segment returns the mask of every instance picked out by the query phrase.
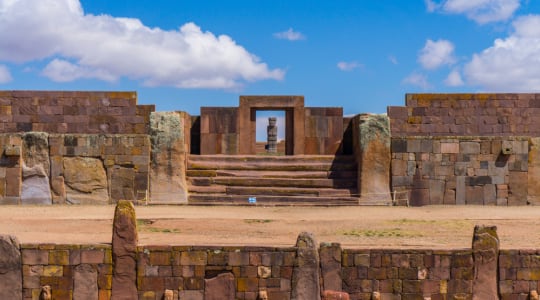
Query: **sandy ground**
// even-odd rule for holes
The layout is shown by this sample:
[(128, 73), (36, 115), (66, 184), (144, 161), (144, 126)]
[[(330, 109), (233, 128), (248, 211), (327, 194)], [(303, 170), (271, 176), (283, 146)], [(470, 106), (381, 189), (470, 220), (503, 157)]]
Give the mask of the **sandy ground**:
[[(347, 248), (468, 248), (471, 244), (473, 229), (476, 224), (497, 225), (502, 249), (531, 248), (540, 248), (540, 207), (431, 206), (415, 208), (398, 207), (233, 207), (171, 206), (136, 206), (140, 244), (147, 245), (169, 244), (174, 245), (243, 245), (294, 246), (298, 232), (309, 231), (315, 234), (319, 242), (338, 242)], [(16, 235), (22, 243), (74, 243), (79, 244), (110, 243), (114, 206), (1, 206), (0, 211), (0, 233)]]

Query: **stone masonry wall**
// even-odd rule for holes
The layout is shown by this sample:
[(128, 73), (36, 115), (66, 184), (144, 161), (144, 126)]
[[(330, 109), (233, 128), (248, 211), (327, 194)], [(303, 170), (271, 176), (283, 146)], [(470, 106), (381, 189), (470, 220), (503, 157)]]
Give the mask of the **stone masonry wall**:
[[(527, 198), (528, 168), (528, 142), (527, 138), (462, 137), (394, 137), (391, 144), (392, 154), (392, 187), (396, 194), (397, 201), (409, 199), (411, 205), (447, 205), (464, 204), (487, 205), (528, 205)], [(508, 153), (504, 155), (503, 148)]]
[(540, 190), (533, 184), (540, 179), (540, 163), (536, 138), (540, 135), (540, 129), (537, 125), (540, 120), (540, 94), (407, 94), (405, 107), (388, 107), (392, 140), (391, 187), (398, 200), (408, 199), (411, 205), (449, 204), (506, 205), (527, 205), (540, 203)]
[(304, 154), (323, 154), (330, 155), (341, 154), (342, 150), (342, 142), (344, 130), (343, 127), (343, 109), (335, 107), (305, 107), (305, 150)]
[[(137, 283), (140, 300), (163, 299), (164, 290), (173, 290), (174, 299), (203, 299), (209, 285), (208, 281), (220, 274), (232, 274), (234, 281), (235, 299), (258, 299), (259, 291), (265, 291), (269, 299), (290, 299), (292, 275), (296, 259), (296, 248), (249, 247), (167, 246), (140, 246), (138, 250)], [(383, 249), (340, 249), (340, 269), (337, 274), (342, 281), (338, 289), (349, 294), (351, 299), (372, 299), (373, 293), (378, 293), (382, 299), (423, 299), (427, 297), (434, 299), (472, 299), (474, 275), (473, 253), (470, 249), (436, 250), (423, 249), (415, 250)], [(52, 299), (110, 299), (113, 268), (110, 245), (68, 245), (46, 244), (22, 244), (23, 299), (39, 299), (41, 288), (46, 285), (51, 287)], [(526, 299), (531, 292), (540, 290), (540, 249), (518, 250), (500, 250), (498, 261), (498, 287), (500, 299)]]
[[(178, 299), (203, 299), (206, 291), (205, 285), (219, 274), (233, 274), (235, 295), (233, 299), (258, 299), (259, 291), (266, 291), (270, 299), (289, 299), (291, 290), (291, 282), (296, 252), (296, 248), (243, 247), (145, 246), (138, 248), (139, 260), (137, 269), (138, 273), (138, 279), (139, 299), (162, 299), (165, 289), (172, 290)], [(228, 299), (224, 297), (219, 299)]]
[(21, 244), (23, 279), (23, 299), (39, 300), (42, 286), (50, 286), (52, 299), (58, 300), (85, 299), (110, 299), (112, 276), (112, 261), (110, 245), (67, 245), (45, 244)]
[(0, 133), (7, 133), (37, 131), (52, 133), (120, 134), (148, 134), (149, 114), (156, 109), (153, 105), (137, 105), (137, 97), (135, 92), (68, 92), (60, 91), (56, 92), (46, 91), (0, 91)]
[(406, 94), (406, 106), (400, 107), (388, 106), (388, 114), (391, 120), (391, 130), (393, 136), (522, 136), (540, 136), (540, 129), (537, 125), (540, 121), (540, 94)]
[[(121, 199), (136, 200), (143, 200), (149, 185), (150, 157), (150, 140), (148, 135), (128, 135), (56, 134), (43, 135), (39, 133), (29, 133), (21, 134), (0, 134), (0, 145), (2, 153), (0, 161), (0, 203), (5, 204), (51, 204), (51, 197), (54, 204), (107, 204)], [(44, 136), (46, 146), (40, 159), (31, 159), (23, 154), (27, 152), (35, 155), (36, 151), (27, 145), (23, 146), (23, 139), (28, 136)], [(29, 179), (37, 177), (47, 177), (47, 181), (33, 181)]]
[[(344, 249), (343, 254), (342, 270), (343, 282), (343, 290), (349, 293), (352, 299), (369, 299), (374, 292), (380, 293), (382, 299), (426, 299), (423, 297), (431, 297), (431, 299), (469, 299), (472, 293), (473, 277), (474, 272), (472, 250), (350, 250)], [(465, 296), (465, 298), (453, 298), (456, 296)]]

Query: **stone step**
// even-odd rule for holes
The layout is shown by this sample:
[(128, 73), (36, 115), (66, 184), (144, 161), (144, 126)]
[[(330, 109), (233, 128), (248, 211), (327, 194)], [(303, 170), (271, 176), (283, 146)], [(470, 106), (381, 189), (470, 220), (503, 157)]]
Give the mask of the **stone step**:
[(288, 155), (284, 156), (264, 155), (189, 155), (187, 160), (195, 162), (202, 162), (206, 161), (209, 162), (220, 161), (233, 163), (238, 162), (277, 162), (300, 163), (310, 162), (329, 163), (335, 162), (336, 163), (348, 163), (355, 162), (355, 157), (351, 155), (340, 155), (336, 156), (332, 155)]
[(240, 186), (230, 187), (218, 185), (213, 185), (211, 186), (190, 186), (189, 188), (190, 194), (211, 194), (234, 195), (238, 195), (257, 196), (261, 195), (266, 196), (304, 196), (327, 197), (355, 197), (359, 192), (355, 189), (342, 189), (320, 188), (315, 189), (305, 188), (298, 188), (294, 187), (290, 188), (274, 187), (246, 187)]
[(224, 195), (200, 194), (198, 195), (190, 195), (188, 202), (191, 205), (249, 205), (251, 206), (255, 205), (270, 206), (296, 206), (300, 205), (313, 206), (345, 206), (358, 205), (358, 198), (352, 197), (322, 197), (300, 196), (259, 196), (255, 197), (256, 203), (250, 203), (249, 196), (235, 195)]
[(241, 177), (191, 177), (187, 180), (191, 185), (200, 186), (223, 185), (229, 186), (260, 187), (288, 187), (311, 188), (356, 188), (356, 178), (352, 179), (328, 179), (310, 178), (306, 179), (286, 178), (263, 178)]
[(353, 171), (357, 170), (357, 164), (352, 156), (244, 156), (236, 155), (232, 156), (222, 155), (190, 155), (188, 161), (187, 166), (188, 170), (245, 170), (268, 171)]
[(240, 177), (263, 178), (310, 178), (351, 179), (357, 177), (357, 170), (351, 171), (277, 171), (255, 170), (187, 170), (186, 175), (189, 177), (216, 177), (220, 176), (231, 177)]

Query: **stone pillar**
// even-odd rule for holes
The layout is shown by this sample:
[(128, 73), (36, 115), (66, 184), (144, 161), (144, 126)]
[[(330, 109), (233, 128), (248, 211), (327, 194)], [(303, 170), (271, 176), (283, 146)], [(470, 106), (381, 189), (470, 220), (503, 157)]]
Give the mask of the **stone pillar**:
[(341, 291), (342, 289), (341, 262), (342, 260), (342, 251), (341, 247), (339, 243), (321, 243), (320, 248), (320, 261), (323, 284), (323, 290)]
[(320, 284), (319, 279), (320, 279), (319, 256), (317, 245), (314, 235), (311, 233), (303, 232), (299, 234), (296, 242), (297, 252), (296, 260), (293, 272), (292, 283), (292, 289), (291, 300), (321, 300)]
[(494, 299), (498, 299), (498, 284), (497, 280), (499, 247), (499, 240), (496, 226), (481, 226), (477, 225), (474, 230), (474, 234), (472, 244), (474, 267), (473, 294), (473, 300)]
[(187, 203), (186, 163), (187, 156), (189, 151), (186, 143), (187, 127), (185, 123), (189, 116), (183, 112), (155, 112), (151, 114), (150, 122), (151, 126), (151, 152), (152, 150), (150, 185), (150, 194), (151, 202), (156, 203)]
[(20, 245), (16, 237), (5, 235), (0, 235), (0, 299), (22, 299), (22, 266), (20, 249)]
[(277, 151), (277, 132), (276, 117), (270, 117), (268, 118), (269, 124), (267, 127), (267, 153), (276, 153)]
[(113, 266), (112, 291), (111, 299), (116, 300), (127, 300), (138, 299), (137, 287), (136, 282), (137, 277), (136, 270), (137, 245), (138, 241), (135, 210), (131, 201), (124, 200), (120, 200), (116, 207), (113, 224), (112, 246)]
[(28, 132), (23, 135), (22, 142), (23, 150), (22, 155), (23, 159), (22, 170), (22, 177), (21, 204), (52, 204), (52, 198), (49, 180), (50, 172), (50, 167), (48, 134), (43, 132)]
[(363, 198), (371, 203), (377, 202), (386, 204), (391, 202), (390, 181), (391, 152), (390, 145), (391, 147), (390, 125), (388, 116), (384, 115), (377, 115), (366, 114), (355, 116), (353, 120), (353, 142), (356, 159), (358, 163), (358, 188), (362, 202)]

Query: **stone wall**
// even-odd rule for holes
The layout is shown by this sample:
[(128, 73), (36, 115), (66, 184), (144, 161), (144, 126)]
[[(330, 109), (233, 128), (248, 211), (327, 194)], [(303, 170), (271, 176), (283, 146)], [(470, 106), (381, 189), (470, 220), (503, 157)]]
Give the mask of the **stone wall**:
[[(293, 299), (293, 274), (299, 263), (296, 247), (273, 248), (269, 247), (221, 246), (138, 246), (137, 278), (138, 300), (164, 299), (165, 290), (171, 290), (174, 299), (259, 299), (259, 295), (267, 295), (269, 299)], [(321, 243), (319, 250), (321, 273), (320, 282), (321, 290), (347, 293), (351, 299), (430, 299), (472, 299), (478, 280), (475, 276), (478, 262), (472, 249), (433, 250), (429, 249), (406, 250), (396, 249), (343, 249), (337, 244)], [(11, 282), (3, 282), (8, 286), (3, 291), (22, 288), (22, 299), (38, 300), (44, 286), (49, 286), (52, 294), (52, 299), (111, 299), (113, 266), (110, 245), (21, 244), (19, 261), (22, 271), (22, 278), (9, 277)], [(530, 294), (540, 289), (540, 249), (509, 249), (499, 251), (497, 262), (497, 275), (489, 274), (489, 278), (496, 281), (495, 291), (501, 299), (527, 299)], [(3, 262), (9, 258), (2, 252)], [(4, 267), (0, 261), (0, 271)]]
[(528, 139), (516, 137), (499, 138), (495, 137), (393, 137), (392, 142), (392, 164), (391, 169), (393, 190), (397, 191), (397, 200), (410, 199), (410, 205), (460, 205), (464, 204), (485, 205), (528, 205)]
[(540, 129), (537, 125), (540, 121), (540, 94), (406, 94), (406, 107), (388, 107), (388, 114), (391, 119), (391, 130), (393, 136), (528, 136), (540, 137)]
[(407, 94), (405, 107), (388, 107), (392, 139), (391, 185), (397, 199), (401, 203), (408, 201), (412, 205), (447, 204), (504, 205), (527, 205), (540, 203), (540, 191), (535, 184), (540, 178), (540, 155), (537, 138), (540, 134), (540, 128), (536, 125), (540, 119), (540, 94)]
[(147, 134), (150, 114), (155, 109), (154, 105), (136, 105), (137, 97), (135, 92), (67, 92), (61, 91), (57, 92), (45, 91), (0, 91), (0, 133), (10, 133), (36, 131), (52, 133), (121, 134)]
[(108, 204), (121, 199), (138, 200), (144, 199), (149, 186), (150, 158), (150, 140), (148, 135), (131, 135), (53, 134), (28, 132), (23, 134), (0, 134), (0, 146), (3, 150), (0, 162), (0, 203), (5, 204)]
[(58, 300), (67, 299), (110, 299), (111, 291), (112, 273), (113, 269), (110, 245), (67, 245), (45, 244), (22, 244), (20, 248), (22, 257), (21, 261), (22, 267), (23, 299), (30, 299), (34, 300), (41, 299), (42, 287), (46, 286), (50, 287), (52, 299)]
[[(232, 299), (257, 299), (260, 291), (266, 291), (270, 299), (289, 299), (291, 290), (291, 282), (296, 253), (296, 248), (246, 247), (210, 247), (178, 246), (141, 246), (138, 250), (139, 256), (137, 272), (138, 278), (139, 299), (162, 299), (165, 289), (172, 290), (178, 299), (203, 299), (205, 294), (212, 294), (205, 287), (220, 274), (231, 274), (234, 284), (234, 294)], [(216, 294), (223, 297), (214, 299), (229, 299), (224, 295)]]
[(313, 154), (319, 154), (334, 155), (342, 153), (342, 142), (344, 133), (343, 124), (343, 109), (335, 107), (305, 107), (305, 149), (304, 153), (308, 155)]

